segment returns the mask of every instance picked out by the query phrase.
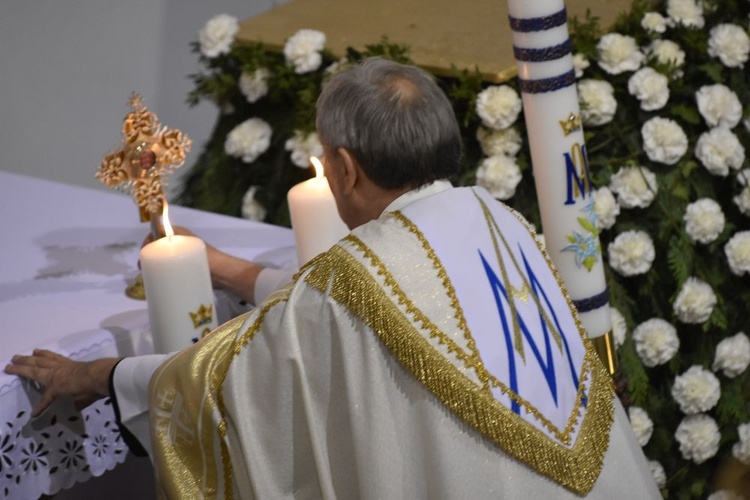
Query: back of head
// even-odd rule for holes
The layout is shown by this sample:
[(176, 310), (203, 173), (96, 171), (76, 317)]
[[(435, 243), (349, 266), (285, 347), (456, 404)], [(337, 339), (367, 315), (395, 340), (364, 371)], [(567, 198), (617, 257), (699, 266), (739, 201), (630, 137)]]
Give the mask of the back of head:
[(365, 60), (350, 70), (334, 75), (324, 87), (317, 104), (317, 128), (322, 142), (334, 149), (343, 147), (353, 154), (369, 178), (381, 188), (391, 190), (417, 187), (435, 180), (449, 177), (459, 171), (462, 142), (459, 129), (450, 101), (429, 74), (420, 69), (379, 58), (371, 58)]

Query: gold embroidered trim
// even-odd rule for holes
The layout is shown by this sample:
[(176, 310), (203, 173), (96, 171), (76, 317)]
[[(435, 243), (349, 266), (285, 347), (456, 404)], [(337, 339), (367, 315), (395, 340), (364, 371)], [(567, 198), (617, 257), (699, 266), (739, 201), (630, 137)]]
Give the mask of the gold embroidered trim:
[[(213, 397), (219, 383), (215, 374), (228, 367), (227, 362), (232, 343), (248, 313), (228, 322), (196, 344), (182, 351), (159, 366), (152, 377), (150, 385), (150, 414), (155, 456), (161, 460), (156, 460), (159, 483), (171, 498), (192, 498), (198, 496), (216, 498), (218, 494), (217, 464), (213, 452), (216, 435), (211, 424), (218, 399)], [(174, 414), (175, 407), (168, 401), (166, 407), (160, 401), (165, 394), (172, 402), (182, 397), (186, 404), (177, 405), (186, 413)], [(185, 433), (187, 439), (172, 440), (169, 435), (171, 425)], [(226, 427), (219, 424), (218, 435), (225, 433)], [(202, 423), (198, 432), (198, 422)]]
[[(494, 219), (485, 202), (474, 192), (474, 194), (482, 209), (495, 249), (497, 258), (503, 274), (503, 279), (507, 284), (506, 288), (511, 288), (505, 267), (497, 241), (496, 235), (500, 238), (506, 250), (517, 273), (523, 277), (520, 267), (498, 225), (496, 220)], [(557, 330), (545, 311), (541, 306), (539, 298), (536, 294), (531, 294), (537, 307), (553, 337), (559, 349), (562, 350), (562, 340), (561, 335)], [(523, 289), (530, 289), (530, 285), (524, 277)], [(514, 328), (518, 329), (517, 335), (520, 337), (520, 329), (516, 320), (514, 323)], [(511, 313), (515, 315), (515, 307), (511, 306)], [(510, 299), (509, 303), (514, 303)]]
[[(570, 449), (560, 445), (497, 401), (492, 394), (472, 381), (437, 351), (421, 336), (412, 323), (391, 300), (375, 278), (351, 255), (340, 247), (334, 247), (320, 259), (305, 278), (306, 282), (343, 305), (370, 327), (405, 369), (409, 372), (459, 417), (508, 453), (576, 494), (586, 494), (598, 478), (609, 441), (609, 430), (613, 420), (612, 385), (602, 367), (595, 363), (590, 363), (591, 385), (588, 396), (588, 407), (576, 441)], [(430, 323), (421, 321), (419, 309), (405, 302), (407, 309), (424, 328), (430, 330)], [(356, 238), (350, 235), (345, 241), (365, 250), (366, 257), (378, 258)], [(399, 288), (387, 272), (384, 277), (400, 301)]]
[[(454, 316), (459, 319), (459, 326), (465, 338), (470, 339), (473, 356), (457, 354), (467, 368), (474, 368), (488, 390), (487, 383), (499, 389), (503, 395), (507, 396), (533, 416), (558, 439), (564, 444), (569, 445), (583, 405), (583, 399), (586, 388), (587, 374), (590, 369), (590, 355), (587, 350), (582, 363), (579, 384), (574, 407), (562, 431), (532, 405), (489, 372), (484, 366), (475, 345), (456, 295), (455, 290), (441, 262), (424, 235), (414, 223), (400, 212), (390, 213), (405, 226), (421, 243), (438, 274), (451, 301)], [(355, 237), (351, 235), (344, 239), (355, 245), (378, 270), (378, 274), (386, 276), (386, 283), (398, 297), (399, 304), (407, 304), (407, 310), (424, 323), (425, 316), (412, 303), (390, 275), (384, 265), (365, 244)], [(430, 323), (431, 337), (451, 339), (436, 326)], [(542, 309), (535, 294), (531, 294), (554, 336), (557, 332)], [(556, 343), (560, 348), (562, 340), (557, 334)], [(510, 252), (507, 242), (503, 239), (506, 249)], [(577, 316), (575, 320), (581, 334)], [(529, 287), (528, 283), (524, 281), (524, 287)], [(499, 251), (496, 246), (496, 251), (500, 260)], [(521, 273), (516, 263), (517, 272)]]
[[(486, 388), (489, 389), (489, 379), (488, 374), (484, 368), (473, 338), (470, 334), (466, 320), (457, 298), (455, 290), (442, 263), (423, 234), (412, 221), (405, 216), (399, 211), (390, 213), (395, 218), (418, 239), (423, 248), (427, 253), (428, 258), (432, 263), (433, 268), (437, 271), (440, 280), (450, 300), (450, 303), (453, 310), (454, 316), (458, 322), (458, 326), (462, 333), (471, 353), (480, 369), (477, 375), (483, 383)], [(360, 240), (360, 248), (365, 246)]]
[[(419, 324), (428, 331), (431, 338), (437, 339), (439, 345), (445, 345), (449, 353), (455, 354), (464, 364), (465, 368), (474, 370), (478, 379), (483, 381), (483, 387), (489, 392), (486, 382), (491, 375), (487, 372), (478, 356), (474, 357), (466, 352), (438, 327), (409, 299), (378, 258), (359, 238), (350, 234), (343, 239), (355, 247), (378, 268), (378, 274), (384, 276), (386, 284), (397, 297), (398, 303), (404, 306), (409, 314), (413, 315), (415, 324)], [(514, 394), (507, 388), (504, 393), (512, 398)], [(459, 307), (453, 314), (462, 315), (462, 311)], [(334, 248), (338, 254), (338, 247)], [(468, 334), (467, 328), (464, 334)]]
[[(474, 194), (481, 207), (488, 227), (499, 264), (507, 290), (512, 288), (507, 275), (496, 237), (498, 236), (507, 252), (517, 273), (523, 277), (520, 267), (497, 223), (486, 204), (474, 190)], [(566, 445), (570, 445), (571, 434), (577, 424), (583, 404), (583, 400), (586, 384), (587, 374), (591, 366), (591, 351), (585, 350), (575, 405), (562, 434), (555, 434)], [(549, 318), (547, 313), (541, 305), (539, 297), (535, 294), (531, 294), (541, 316), (561, 352), (563, 348), (561, 334)], [(580, 335), (582, 335), (581, 328), (578, 318), (573, 316)], [(517, 320), (513, 322), (516, 329), (516, 335), (520, 337), (520, 330)], [(511, 307), (511, 314), (515, 314), (514, 300), (509, 300)], [(524, 288), (530, 288), (528, 280), (524, 278)], [(567, 303), (570, 309), (570, 302)]]
[[(200, 496), (207, 498), (217, 498), (220, 490), (217, 474), (218, 469), (213, 449), (218, 435), (222, 464), (224, 488), (222, 498), (233, 499), (232, 483), (233, 471), (227, 442), (228, 434), (227, 413), (223, 392), (223, 386), (231, 363), (259, 329), (267, 312), (276, 305), (288, 299), (290, 287), (286, 287), (268, 297), (253, 313), (247, 313), (228, 322), (193, 346), (181, 352), (158, 368), (153, 377), (150, 389), (151, 399), (158, 398), (157, 390), (183, 394), (191, 403), (193, 424), (199, 420), (203, 422), (201, 434), (194, 427), (195, 439), (169, 443), (164, 429), (171, 419), (155, 412), (151, 416), (156, 455), (161, 458), (160, 483), (170, 498), (194, 498)], [(252, 314), (257, 314), (251, 326), (241, 333), (240, 328)], [(214, 411), (218, 411), (220, 418), (215, 431), (212, 425)], [(205, 477), (195, 477), (195, 472), (205, 471)]]
[(219, 424), (221, 450), (225, 484), (224, 498), (229, 500), (233, 499), (232, 482), (232, 467), (227, 444), (225, 439), (227, 426), (226, 417), (226, 408), (223, 393), (223, 386), (231, 364), (234, 359), (255, 335), (260, 328), (268, 311), (281, 302), (288, 300), (291, 284), (270, 295), (258, 306), (259, 311), (255, 320), (234, 342), (227, 361), (218, 374), (217, 403), (221, 419)]

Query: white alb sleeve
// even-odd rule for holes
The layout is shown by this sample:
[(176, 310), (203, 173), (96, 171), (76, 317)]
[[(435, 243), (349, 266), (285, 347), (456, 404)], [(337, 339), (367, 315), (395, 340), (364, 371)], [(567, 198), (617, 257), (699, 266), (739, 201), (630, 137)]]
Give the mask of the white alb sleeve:
[(293, 276), (297, 271), (297, 269), (285, 268), (281, 269), (269, 268), (264, 268), (259, 274), (256, 280), (254, 291), (255, 303), (258, 304), (264, 300), (269, 295), (282, 287), (292, 281)]
[(171, 355), (155, 354), (126, 358), (119, 362), (115, 368), (112, 377), (113, 394), (110, 394), (119, 413), (119, 423), (123, 426), (138, 440), (150, 457), (152, 449), (149, 426), (149, 382), (157, 367)]

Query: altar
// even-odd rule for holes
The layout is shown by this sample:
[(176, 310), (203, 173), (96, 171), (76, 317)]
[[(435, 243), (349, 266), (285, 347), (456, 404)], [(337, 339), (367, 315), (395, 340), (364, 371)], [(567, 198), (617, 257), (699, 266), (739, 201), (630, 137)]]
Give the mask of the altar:
[[(0, 362), (4, 368), (14, 354), (26, 354), (36, 348), (45, 348), (82, 361), (106, 357), (121, 357), (153, 353), (146, 302), (127, 298), (124, 287), (138, 274), (138, 252), (149, 226), (138, 222), (138, 213), (130, 196), (76, 187), (0, 171), (0, 231), (3, 235), (0, 265), (0, 314), (3, 318), (3, 341), (0, 347)], [(29, 413), (41, 396), (38, 386), (0, 371), (0, 494), (6, 499), (28, 499), (51, 495), (119, 467), (129, 454), (117, 428), (110, 400), (101, 400), (81, 411), (59, 401), (35, 419)], [(292, 232), (285, 228), (174, 206), (172, 219), (177, 224), (188, 227), (208, 241), (236, 255), (275, 266), (295, 266), (296, 259)], [(224, 321), (229, 317), (232, 298), (218, 291), (217, 310)]]

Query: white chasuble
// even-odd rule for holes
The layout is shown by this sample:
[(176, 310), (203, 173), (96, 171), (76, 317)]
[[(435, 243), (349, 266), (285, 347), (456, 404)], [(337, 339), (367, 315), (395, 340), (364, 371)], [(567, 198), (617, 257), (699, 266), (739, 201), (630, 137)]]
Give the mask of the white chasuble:
[(290, 286), (270, 296), (252, 312), (225, 325), (194, 346), (167, 360), (151, 378), (151, 422), (158, 481), (167, 497), (178, 498), (575, 498), (584, 495), (599, 498), (659, 498), (658, 491), (605, 370), (595, 355), (545, 253), (521, 218), (478, 188), (452, 188), (443, 182), (398, 198), (379, 219), (358, 228), (303, 269)]

